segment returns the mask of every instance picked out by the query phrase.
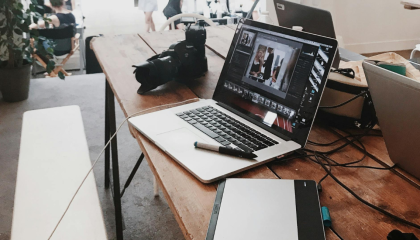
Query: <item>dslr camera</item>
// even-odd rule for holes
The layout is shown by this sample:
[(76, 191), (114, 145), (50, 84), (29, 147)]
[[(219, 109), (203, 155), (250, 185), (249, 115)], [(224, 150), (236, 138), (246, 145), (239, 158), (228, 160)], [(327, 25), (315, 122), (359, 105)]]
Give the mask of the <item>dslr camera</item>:
[(185, 34), (186, 39), (177, 43), (171, 45), (168, 50), (164, 51), (160, 54), (154, 56), (150, 58), (144, 63), (132, 66), (135, 67), (134, 73), (137, 80), (141, 85), (137, 92), (139, 94), (143, 94), (158, 87), (170, 81), (175, 80), (181, 82), (189, 81), (203, 76), (208, 69), (207, 60), (205, 53), (206, 31), (204, 27), (205, 23), (204, 21), (199, 21), (195, 24), (189, 24), (186, 29)]

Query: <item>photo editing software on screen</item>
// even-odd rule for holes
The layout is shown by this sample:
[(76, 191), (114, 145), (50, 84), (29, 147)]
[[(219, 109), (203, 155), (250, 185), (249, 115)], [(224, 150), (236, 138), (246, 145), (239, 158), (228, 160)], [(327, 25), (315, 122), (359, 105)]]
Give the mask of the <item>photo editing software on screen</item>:
[(243, 25), (237, 29), (234, 49), (230, 59), (226, 59), (229, 63), (225, 74), (222, 74), (219, 84), (223, 85), (218, 94), (224, 97), (219, 99), (224, 103), (260, 122), (290, 137), (302, 145), (306, 140), (319, 100), (323, 85), (322, 80), (331, 54), (332, 46), (325, 45), (311, 41), (247, 25)]

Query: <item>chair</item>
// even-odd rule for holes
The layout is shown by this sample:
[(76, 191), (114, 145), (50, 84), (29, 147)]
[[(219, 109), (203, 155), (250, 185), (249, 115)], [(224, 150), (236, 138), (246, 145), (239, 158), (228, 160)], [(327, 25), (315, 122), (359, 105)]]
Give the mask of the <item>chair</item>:
[[(66, 76), (71, 76), (71, 73), (66, 72), (63, 68), (72, 55), (78, 50), (80, 45), (79, 42), (80, 34), (76, 32), (75, 25), (69, 25), (62, 28), (46, 29), (39, 29), (39, 35), (47, 38), (52, 40), (56, 42), (56, 46), (54, 48), (54, 55), (57, 60), (54, 70), (45, 77), (57, 77), (58, 73), (61, 72)], [(47, 63), (38, 55), (33, 43), (33, 39), (31, 42), (34, 52), (33, 57), (45, 68), (47, 68)], [(61, 60), (58, 64), (57, 62)]]
[(415, 48), (416, 49), (413, 49), (412, 53), (411, 51), (410, 59), (413, 59), (416, 51), (417, 53), (419, 51), (420, 53), (420, 44), (417, 44)]
[(168, 19), (159, 30), (159, 32), (166, 30), (164, 29), (170, 25), (171, 25), (171, 29), (175, 29), (174, 22), (179, 19), (183, 17), (194, 17), (194, 18), (203, 20), (208, 24), (211, 26), (216, 26), (216, 24), (211, 20), (201, 15), (194, 13), (183, 13), (174, 16)]

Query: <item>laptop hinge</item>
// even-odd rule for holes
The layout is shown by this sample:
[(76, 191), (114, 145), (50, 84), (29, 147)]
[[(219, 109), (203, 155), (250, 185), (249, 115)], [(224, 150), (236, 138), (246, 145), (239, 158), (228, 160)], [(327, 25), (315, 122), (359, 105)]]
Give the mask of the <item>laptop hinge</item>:
[(256, 125), (273, 134), (282, 139), (286, 141), (290, 141), (291, 139), (291, 138), (285, 135), (274, 130), (260, 122), (249, 117), (235, 109), (223, 103), (219, 102), (216, 103), (216, 104), (239, 116)]

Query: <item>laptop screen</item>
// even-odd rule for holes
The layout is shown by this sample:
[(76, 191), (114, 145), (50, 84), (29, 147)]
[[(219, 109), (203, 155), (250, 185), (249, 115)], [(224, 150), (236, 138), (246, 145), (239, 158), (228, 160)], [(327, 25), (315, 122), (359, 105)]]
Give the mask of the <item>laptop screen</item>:
[(221, 74), (213, 99), (226, 106), (243, 117), (281, 137), (285, 136), (302, 145), (305, 145), (322, 94), (337, 44), (335, 40), (292, 30), (242, 19), (238, 26)]

